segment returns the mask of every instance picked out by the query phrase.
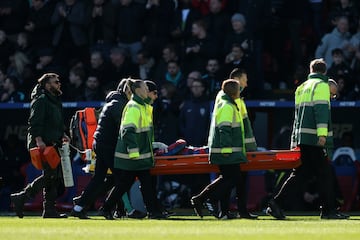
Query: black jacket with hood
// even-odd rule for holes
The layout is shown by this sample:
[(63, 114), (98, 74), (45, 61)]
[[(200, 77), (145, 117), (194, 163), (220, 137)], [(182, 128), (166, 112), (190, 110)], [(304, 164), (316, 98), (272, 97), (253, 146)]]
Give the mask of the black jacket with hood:
[(98, 122), (97, 128), (94, 134), (94, 138), (97, 144), (100, 143), (110, 148), (115, 150), (115, 148), (117, 141), (122, 115), (123, 110), (128, 100), (125, 93), (121, 93), (117, 91), (111, 91), (107, 96), (105, 100), (106, 102), (101, 111)]
[(36, 147), (36, 143), (35, 138), (40, 136), (44, 142), (47, 146), (51, 146), (57, 144), (60, 146), (65, 129), (63, 115), (62, 103), (59, 97), (53, 95), (38, 84), (34, 88), (31, 94), (30, 115), (28, 121), (28, 132), (27, 143), (28, 149)]

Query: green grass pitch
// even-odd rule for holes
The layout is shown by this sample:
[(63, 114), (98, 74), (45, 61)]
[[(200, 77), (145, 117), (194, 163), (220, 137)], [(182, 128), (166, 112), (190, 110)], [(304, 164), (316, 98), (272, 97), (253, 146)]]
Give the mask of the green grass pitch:
[(111, 221), (105, 220), (101, 217), (93, 217), (89, 220), (81, 220), (71, 217), (67, 219), (44, 219), (34, 216), (26, 216), (22, 219), (11, 216), (0, 216), (0, 240), (15, 239), (34, 239), (38, 240), (47, 239), (51, 240), (64, 239), (68, 240), (95, 239), (111, 240), (134, 239), (138, 240), (143, 239), (155, 239), (159, 240), (164, 239), (170, 240), (201, 239), (207, 240), (214, 239), (218, 240), (239, 239), (274, 239), (278, 240), (285, 239), (296, 240), (319, 239), (324, 239), (328, 240), (335, 239), (360, 239), (360, 215), (353, 216), (348, 220), (322, 220), (317, 216), (288, 216), (288, 220), (280, 221), (267, 216), (260, 216), (258, 220), (244, 220), (240, 219), (232, 220), (217, 220), (209, 216), (204, 217), (204, 219), (194, 216), (177, 216), (175, 215), (166, 220), (153, 220), (145, 219), (141, 220), (125, 219)]

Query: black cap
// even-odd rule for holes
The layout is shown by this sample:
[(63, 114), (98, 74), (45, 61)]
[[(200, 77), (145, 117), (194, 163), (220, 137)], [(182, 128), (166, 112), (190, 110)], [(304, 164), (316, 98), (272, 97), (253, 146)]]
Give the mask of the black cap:
[(145, 82), (150, 92), (152, 91), (156, 91), (157, 90), (157, 86), (153, 81), (147, 80)]

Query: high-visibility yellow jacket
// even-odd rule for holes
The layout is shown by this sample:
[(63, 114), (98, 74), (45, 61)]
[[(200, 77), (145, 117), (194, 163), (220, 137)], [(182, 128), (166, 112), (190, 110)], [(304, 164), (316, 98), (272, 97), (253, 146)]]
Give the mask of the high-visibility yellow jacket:
[[(243, 129), (245, 137), (245, 150), (246, 152), (251, 151), (256, 151), (257, 147), (257, 145), (256, 140), (254, 136), (253, 131), (250, 120), (248, 117), (248, 115), (245, 102), (243, 99), (239, 98), (235, 100), (235, 102), (238, 108), (239, 112), (242, 117), (243, 123)], [(213, 113), (214, 112), (216, 111), (217, 104), (225, 93), (221, 90), (217, 95), (215, 101)], [(209, 134), (209, 135), (210, 137), (212, 129)]]
[(330, 92), (328, 84), (328, 77), (321, 74), (310, 74), (307, 80), (296, 89), (295, 96), (295, 113), (292, 136), (291, 137), (291, 147), (293, 148), (301, 144), (317, 146), (319, 136), (325, 136), (327, 139), (325, 148), (331, 148), (333, 144), (333, 135), (331, 123), (330, 100)]
[(115, 152), (114, 167), (117, 168), (127, 170), (143, 170), (152, 168), (154, 165), (154, 160), (152, 148), (153, 133), (152, 128), (152, 117), (149, 113), (149, 109), (147, 109), (147, 104), (141, 98), (134, 94), (132, 98), (127, 104), (124, 109), (120, 127), (119, 135)]
[(252, 128), (250, 120), (248, 116), (248, 112), (247, 111), (245, 101), (241, 98), (239, 98), (235, 100), (235, 101), (240, 111), (240, 113), (242, 117), (244, 127), (245, 143), (245, 148), (247, 152), (250, 151), (256, 151), (257, 149), (257, 145), (255, 137), (254, 137)]
[(225, 94), (217, 101), (212, 117), (212, 124), (209, 139), (209, 147), (210, 151), (209, 156), (210, 163), (219, 165), (224, 164), (233, 164), (247, 161), (246, 157), (244, 141), (244, 137), (243, 126), (242, 118), (237, 107), (236, 103), (228, 96)]

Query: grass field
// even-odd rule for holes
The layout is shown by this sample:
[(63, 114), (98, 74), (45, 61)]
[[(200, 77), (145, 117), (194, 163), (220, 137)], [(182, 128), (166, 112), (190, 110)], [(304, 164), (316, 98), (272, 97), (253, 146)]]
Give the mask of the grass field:
[(280, 221), (267, 216), (260, 216), (258, 220), (217, 220), (212, 217), (208, 216), (201, 220), (198, 216), (172, 216), (167, 220), (139, 220), (127, 219), (108, 221), (100, 217), (93, 217), (89, 220), (81, 220), (71, 217), (67, 219), (43, 219), (36, 216), (20, 218), (9, 216), (4, 216), (0, 217), (0, 240), (15, 239), (49, 239), (53, 240), (60, 239), (76, 240), (85, 239), (99, 239), (110, 240), (115, 239), (119, 240), (124, 239), (166, 239), (171, 240), (182, 239), (202, 239), (206, 240), (213, 239), (221, 240), (234, 239), (289, 239), (293, 240), (324, 239), (328, 240), (335, 239), (360, 239), (360, 215), (353, 216), (348, 220), (322, 220), (317, 216), (288, 216), (288, 220)]

